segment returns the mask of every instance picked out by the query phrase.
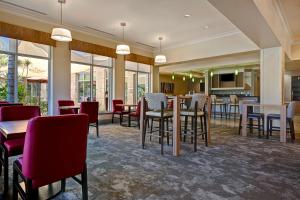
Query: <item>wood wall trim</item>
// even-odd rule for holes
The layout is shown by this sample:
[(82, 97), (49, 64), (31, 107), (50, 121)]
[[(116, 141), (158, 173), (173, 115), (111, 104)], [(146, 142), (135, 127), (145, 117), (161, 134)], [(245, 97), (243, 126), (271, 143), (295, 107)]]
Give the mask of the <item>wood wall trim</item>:
[(51, 39), (51, 34), (49, 33), (44, 32), (28, 28), (16, 25), (14, 25), (3, 22), (0, 21), (0, 36), (8, 37), (10, 38), (22, 40), (36, 43), (48, 45), (52, 46), (56, 46), (56, 41)]
[(75, 40), (73, 39), (71, 43), (70, 41), (70, 50), (75, 50), (90, 53), (104, 56), (116, 58), (117, 56), (115, 52), (115, 49), (99, 45), (90, 43), (77, 40)]
[(154, 65), (154, 60), (153, 58), (140, 55), (132, 53), (130, 54), (125, 56), (125, 60), (134, 62), (146, 64), (150, 65)]

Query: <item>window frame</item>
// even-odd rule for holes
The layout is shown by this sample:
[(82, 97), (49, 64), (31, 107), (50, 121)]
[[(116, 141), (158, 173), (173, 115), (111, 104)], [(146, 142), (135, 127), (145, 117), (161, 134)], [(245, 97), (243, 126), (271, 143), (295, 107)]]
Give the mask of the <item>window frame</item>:
[[(94, 67), (99, 68), (104, 68), (109, 70), (109, 77), (108, 82), (109, 86), (108, 95), (108, 111), (111, 111), (111, 103), (110, 103), (112, 99), (112, 83), (113, 85), (112, 79), (113, 75), (112, 74), (113, 70), (114, 58), (106, 56), (104, 57), (107, 57), (111, 59), (111, 66), (107, 66), (96, 64), (94, 64), (94, 55), (98, 55), (96, 54), (87, 53), (90, 54), (91, 54), (91, 58), (90, 63), (79, 62), (77, 61), (72, 61), (72, 56), (71, 57), (71, 66), (72, 64), (72, 63), (81, 65), (85, 65), (90, 67), (90, 87), (89, 91), (90, 95), (90, 99), (92, 99), (94, 98), (93, 91), (94, 71)], [(71, 55), (72, 55), (72, 51), (78, 51), (76, 50), (71, 50)], [(86, 53), (88, 52), (84, 52), (82, 53)]]

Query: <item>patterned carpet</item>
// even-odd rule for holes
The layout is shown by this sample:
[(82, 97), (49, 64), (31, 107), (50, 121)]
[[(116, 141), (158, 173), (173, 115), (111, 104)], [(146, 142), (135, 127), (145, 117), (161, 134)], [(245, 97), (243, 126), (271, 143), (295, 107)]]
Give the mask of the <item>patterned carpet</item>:
[[(142, 150), (139, 144), (139, 131), (134, 128), (121, 127), (117, 125), (105, 125), (100, 127), (101, 137), (96, 139), (95, 134), (90, 134), (88, 150), (88, 171), (89, 199), (117, 200), (122, 199), (171, 200), (182, 199), (186, 200), (193, 199), (197, 200), (250, 199), (268, 200), (285, 199), (300, 199), (300, 144), (280, 144), (277, 139), (273, 140), (260, 139), (255, 136), (244, 138), (236, 134), (237, 130), (229, 127), (219, 126), (212, 128), (212, 145), (205, 147), (202, 141), (199, 142), (197, 154), (193, 152), (192, 145), (188, 143), (183, 144), (181, 157), (175, 157), (171, 156), (172, 148), (166, 146), (164, 156), (160, 156), (160, 145), (156, 142), (146, 142), (146, 149)], [(67, 191), (59, 196), (55, 199), (81, 199), (81, 187), (71, 179), (67, 181)], [(39, 191), (43, 200), (49, 190), (47, 186)], [(57, 190), (60, 184), (53, 184), (53, 191)], [(3, 189), (3, 176), (0, 180), (0, 189)]]

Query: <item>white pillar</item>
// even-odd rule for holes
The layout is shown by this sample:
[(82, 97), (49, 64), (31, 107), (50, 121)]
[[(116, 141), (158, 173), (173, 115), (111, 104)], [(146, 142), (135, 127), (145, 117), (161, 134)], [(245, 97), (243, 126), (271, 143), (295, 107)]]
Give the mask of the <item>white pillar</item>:
[(205, 71), (205, 95), (209, 95), (209, 88), (210, 86), (209, 81), (210, 83), (209, 75), (209, 71)]
[(116, 60), (115, 65), (113, 71), (113, 99), (120, 99), (124, 100), (125, 90), (125, 56), (119, 55), (118, 54)]
[(262, 49), (260, 53), (260, 93), (261, 103), (264, 104), (284, 104), (283, 100), (284, 98), (283, 93), (284, 89), (283, 88), (284, 66), (285, 60), (284, 53), (282, 47), (273, 47), (275, 48)]
[(151, 82), (152, 86), (151, 89), (152, 87), (152, 91), (150, 92), (157, 93), (161, 90), (160, 89), (159, 72), (159, 67), (155, 66), (153, 66), (152, 69), (151, 80), (152, 78)]
[(61, 99), (71, 99), (70, 93), (71, 93), (70, 89), (71, 83), (71, 54), (69, 49), (69, 45), (68, 43), (60, 42), (56, 42), (56, 47), (53, 47), (53, 57), (52, 64), (50, 68), (50, 80), (49, 85), (50, 95), (48, 109), (49, 107), (49, 113), (50, 115), (54, 115), (58, 114), (58, 108), (57, 101)]

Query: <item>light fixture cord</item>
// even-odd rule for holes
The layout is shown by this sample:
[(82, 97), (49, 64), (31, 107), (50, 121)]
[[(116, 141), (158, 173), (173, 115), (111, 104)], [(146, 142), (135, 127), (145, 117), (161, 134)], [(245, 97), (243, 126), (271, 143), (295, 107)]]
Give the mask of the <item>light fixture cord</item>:
[(61, 19), (60, 22), (62, 26), (62, 16), (63, 18), (62, 13), (62, 2), (60, 2), (61, 6), (61, 14), (60, 12), (61, 16)]
[(160, 40), (160, 54), (161, 52), (161, 38)]
[(122, 26), (123, 32), (123, 41), (125, 41), (124, 38), (124, 26)]

